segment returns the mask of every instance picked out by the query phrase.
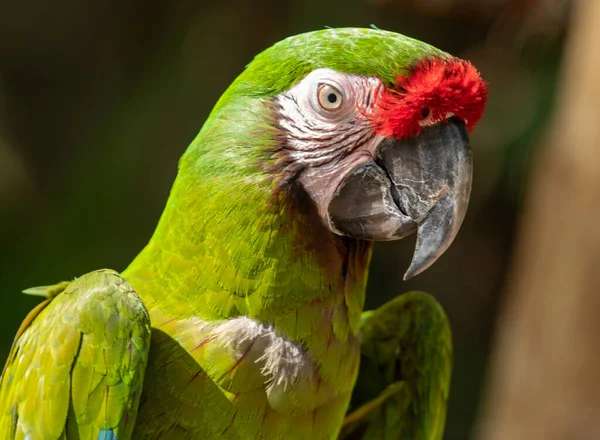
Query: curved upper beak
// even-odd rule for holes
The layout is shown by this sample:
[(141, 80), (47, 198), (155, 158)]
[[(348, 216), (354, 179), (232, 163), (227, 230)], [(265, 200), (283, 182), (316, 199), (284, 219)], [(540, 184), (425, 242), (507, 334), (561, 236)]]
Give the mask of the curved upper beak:
[(378, 146), (374, 162), (367, 162), (353, 170), (338, 187), (329, 205), (328, 213), (333, 227), (339, 232), (352, 237), (373, 240), (391, 240), (401, 238), (417, 230), (416, 248), (410, 265), (403, 279), (415, 276), (431, 266), (450, 245), (458, 232), (467, 210), (472, 178), (472, 161), (465, 124), (456, 117), (446, 122), (423, 128), (419, 134), (407, 139), (386, 139)]

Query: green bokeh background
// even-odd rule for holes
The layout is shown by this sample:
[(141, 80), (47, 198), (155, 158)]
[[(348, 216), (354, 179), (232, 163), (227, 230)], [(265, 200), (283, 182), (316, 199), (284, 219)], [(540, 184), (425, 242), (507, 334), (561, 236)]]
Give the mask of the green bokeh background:
[(545, 21), (511, 1), (382, 1), (352, 0), (323, 2), (315, 0), (287, 2), (270, 0), (209, 2), (111, 0), (96, 2), (30, 0), (3, 5), (0, 21), (0, 360), (3, 364), (19, 322), (39, 300), (19, 293), (23, 288), (57, 282), (102, 267), (122, 270), (147, 241), (158, 219), (176, 173), (177, 160), (201, 126), (219, 96), (256, 53), (288, 35), (328, 27), (375, 25), (421, 39), (449, 52), (472, 60), (489, 83), (490, 101), (486, 114), (472, 138), (475, 166), (473, 197), (462, 231), (449, 251), (430, 270), (407, 283), (401, 279), (412, 254), (414, 239), (376, 245), (367, 298), (369, 309), (404, 291), (417, 288), (434, 294), (447, 310), (454, 331), (455, 363), (446, 439), (466, 439), (475, 422), (494, 322), (513, 246), (514, 230), (531, 157), (551, 110), (565, 30), (563, 16)]

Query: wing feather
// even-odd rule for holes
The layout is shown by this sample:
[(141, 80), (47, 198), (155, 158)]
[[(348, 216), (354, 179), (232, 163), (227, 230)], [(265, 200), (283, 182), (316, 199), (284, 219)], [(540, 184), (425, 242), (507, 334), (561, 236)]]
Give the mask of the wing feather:
[(77, 438), (95, 440), (102, 438), (129, 439), (134, 426), (150, 344), (150, 319), (142, 302), (127, 282), (114, 271), (100, 270), (85, 275), (70, 283), (61, 283), (59, 289), (49, 288), (50, 297), (32, 311), (27, 317), (18, 332), (0, 381), (0, 439), (54, 440), (77, 435)]
[(421, 292), (409, 292), (395, 298), (374, 311), (364, 312), (361, 326), (363, 341), (361, 347), (361, 362), (358, 379), (352, 397), (351, 412), (347, 415), (340, 438), (346, 439), (381, 440), (407, 438), (418, 440), (440, 440), (443, 435), (451, 374), (452, 354), (451, 332), (447, 318), (441, 307), (433, 297)]

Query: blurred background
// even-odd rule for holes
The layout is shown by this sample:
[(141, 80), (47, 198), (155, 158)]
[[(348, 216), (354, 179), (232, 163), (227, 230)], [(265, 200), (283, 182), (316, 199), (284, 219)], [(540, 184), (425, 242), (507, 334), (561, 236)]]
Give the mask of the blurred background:
[(367, 304), (370, 309), (405, 290), (418, 289), (435, 294), (449, 315), (454, 334), (455, 362), (446, 439), (599, 439), (600, 354), (599, 287), (594, 271), (600, 261), (598, 156), (600, 87), (594, 81), (600, 61), (600, 2), (559, 0), (361, 0), (305, 1), (249, 0), (212, 2), (123, 0), (97, 2), (24, 0), (3, 3), (0, 20), (0, 363), (4, 362), (19, 323), (39, 299), (19, 294), (24, 288), (57, 282), (103, 267), (122, 270), (147, 241), (155, 227), (176, 172), (178, 158), (196, 134), (219, 96), (255, 54), (286, 36), (325, 27), (375, 26), (413, 36), (473, 62), (489, 82), (489, 103), (486, 114), (471, 138), (475, 160), (473, 192), (469, 211), (455, 244), (431, 269), (407, 283), (400, 280), (413, 252), (414, 239), (377, 245), (370, 276)]

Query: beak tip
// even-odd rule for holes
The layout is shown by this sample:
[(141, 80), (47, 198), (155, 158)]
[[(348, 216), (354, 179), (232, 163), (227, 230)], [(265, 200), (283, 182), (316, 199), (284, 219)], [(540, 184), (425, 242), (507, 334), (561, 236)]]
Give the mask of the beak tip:
[(415, 249), (411, 263), (404, 276), (405, 281), (417, 275), (431, 267), (448, 248), (455, 238), (462, 223), (466, 210), (466, 204), (462, 205), (458, 205), (455, 197), (451, 195), (447, 195), (441, 199), (437, 203), (428, 213), (424, 220), (418, 225)]
[(437, 259), (437, 258), (427, 261), (422, 261), (416, 262), (413, 257), (413, 260), (404, 275), (402, 280), (406, 281), (418, 275), (423, 272), (433, 264)]

